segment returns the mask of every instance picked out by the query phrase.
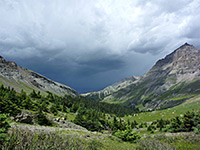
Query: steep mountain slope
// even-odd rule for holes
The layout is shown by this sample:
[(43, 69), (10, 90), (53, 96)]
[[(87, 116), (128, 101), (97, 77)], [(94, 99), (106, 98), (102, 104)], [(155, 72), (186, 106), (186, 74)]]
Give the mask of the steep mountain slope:
[(69, 87), (59, 83), (53, 81), (41, 75), (30, 70), (25, 69), (17, 65), (15, 62), (7, 61), (2, 57), (0, 55), (0, 83), (2, 83), (7, 86), (9, 86), (19, 92), (22, 89), (28, 92), (31, 92), (34, 88), (34, 90), (44, 92), (49, 91), (56, 94), (61, 95), (66, 95), (64, 94), (75, 96), (75, 95), (79, 95), (76, 91)]
[(129, 106), (133, 105), (137, 105), (141, 108), (148, 108), (152, 109), (157, 108), (157, 109), (171, 107), (180, 104), (190, 98), (200, 93), (200, 51), (193, 46), (186, 43), (164, 58), (156, 62), (156, 63), (146, 74), (142, 76), (135, 82), (105, 97), (104, 97), (103, 101), (107, 102), (118, 103), (122, 103)]
[(140, 77), (132, 76), (131, 77), (120, 80), (120, 81), (113, 84), (107, 87), (100, 91), (93, 92), (82, 94), (81, 95), (89, 99), (94, 100), (101, 100), (107, 96), (113, 94), (114, 92), (118, 92), (117, 91), (130, 85), (137, 81), (139, 78)]

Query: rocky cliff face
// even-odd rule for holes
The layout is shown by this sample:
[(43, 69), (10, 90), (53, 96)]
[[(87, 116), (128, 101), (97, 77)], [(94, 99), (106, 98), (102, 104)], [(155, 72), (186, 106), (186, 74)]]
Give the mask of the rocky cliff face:
[[(150, 109), (159, 108), (165, 108), (174, 106), (179, 104), (183, 102), (189, 98), (195, 96), (196, 94), (200, 94), (200, 51), (193, 46), (186, 43), (164, 58), (159, 60), (146, 74), (142, 76), (137, 80), (129, 84), (125, 85), (118, 90), (113, 92), (109, 95), (104, 96), (102, 101), (118, 103), (124, 102), (122, 103), (129, 106), (134, 105), (141, 105), (142, 103), (143, 108), (152, 108)], [(90, 97), (91, 93), (86, 96)]]
[(2, 57), (0, 55), (0, 82), (7, 86), (9, 86), (19, 92), (22, 88), (23, 89), (28, 92), (31, 92), (34, 88), (34, 90), (44, 92), (44, 93), (47, 91), (60, 95), (68, 95), (77, 96), (79, 95), (76, 91), (69, 87), (59, 83), (53, 81), (41, 75), (30, 70), (25, 69), (17, 65), (15, 62), (7, 61)]
[[(200, 51), (198, 50), (193, 46), (186, 43), (187, 44), (185, 44), (176, 50), (172, 53), (168, 55), (163, 59), (159, 60), (152, 68), (150, 71), (145, 74), (143, 78), (157, 78), (158, 76), (163, 77), (164, 74), (168, 76), (166, 77), (172, 76), (176, 77), (178, 81), (188, 80), (192, 80), (193, 79), (198, 78), (200, 71), (199, 73), (200, 61)], [(155, 75), (157, 76), (152, 76)]]

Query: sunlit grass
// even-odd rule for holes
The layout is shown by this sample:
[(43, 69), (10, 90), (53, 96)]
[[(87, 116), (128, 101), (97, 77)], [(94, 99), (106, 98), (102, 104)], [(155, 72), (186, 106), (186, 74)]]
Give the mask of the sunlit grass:
[(160, 119), (168, 119), (173, 118), (173, 117), (182, 115), (188, 111), (196, 111), (200, 110), (200, 100), (198, 100), (200, 97), (200, 95), (198, 95), (194, 97), (187, 101), (182, 104), (179, 105), (172, 108), (165, 109), (163, 110), (159, 110), (151, 112), (145, 112), (137, 114), (136, 115), (136, 116), (127, 116), (123, 117), (127, 120), (129, 119), (131, 121), (135, 120), (140, 123), (143, 122), (149, 122)]

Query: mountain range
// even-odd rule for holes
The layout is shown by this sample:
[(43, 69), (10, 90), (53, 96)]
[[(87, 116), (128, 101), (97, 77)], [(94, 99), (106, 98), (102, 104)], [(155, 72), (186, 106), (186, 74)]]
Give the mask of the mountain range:
[(182, 103), (188, 99), (200, 93), (200, 51), (193, 46), (186, 43), (180, 47), (164, 58), (157, 61), (155, 65), (146, 73), (143, 76), (139, 77), (132, 76), (132, 77), (124, 79), (100, 91), (87, 93), (83, 94), (82, 95), (90, 99), (95, 100), (99, 100), (110, 103), (119, 103), (123, 105), (130, 106), (134, 105), (141, 109), (162, 109), (175, 106)]
[[(180, 104), (200, 93), (200, 51), (193, 46), (186, 43), (180, 47), (164, 58), (157, 61), (155, 65), (146, 73), (139, 77), (133, 76), (124, 79), (107, 87), (101, 91), (97, 91), (88, 93), (80, 94), (88, 99), (101, 101), (109, 103), (115, 103), (130, 107), (133, 106), (137, 106), (140, 110), (155, 109), (162, 109), (172, 107)], [(59, 95), (63, 95), (80, 96), (78, 92), (71, 88), (65, 85), (58, 83), (47, 78), (33, 71), (23, 68), (19, 66), (14, 62), (10, 61), (6, 61), (3, 57), (0, 56), (0, 83), (15, 89), (16, 91), (20, 91), (22, 89), (27, 92), (31, 92), (33, 90), (39, 91), (45, 93), (48, 91)]]

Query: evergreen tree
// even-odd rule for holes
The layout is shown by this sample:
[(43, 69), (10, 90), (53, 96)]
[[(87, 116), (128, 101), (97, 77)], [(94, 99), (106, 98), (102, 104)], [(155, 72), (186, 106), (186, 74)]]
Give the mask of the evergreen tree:
[(182, 127), (182, 122), (180, 118), (178, 116), (176, 117), (173, 119), (172, 119), (170, 124), (168, 128), (168, 131), (171, 132), (178, 132), (182, 131), (181, 125)]
[(195, 113), (193, 112), (186, 112), (188, 113), (184, 114), (182, 127), (184, 131), (189, 132), (187, 131), (192, 131), (193, 129), (191, 128), (193, 128), (195, 124), (194, 119)]

